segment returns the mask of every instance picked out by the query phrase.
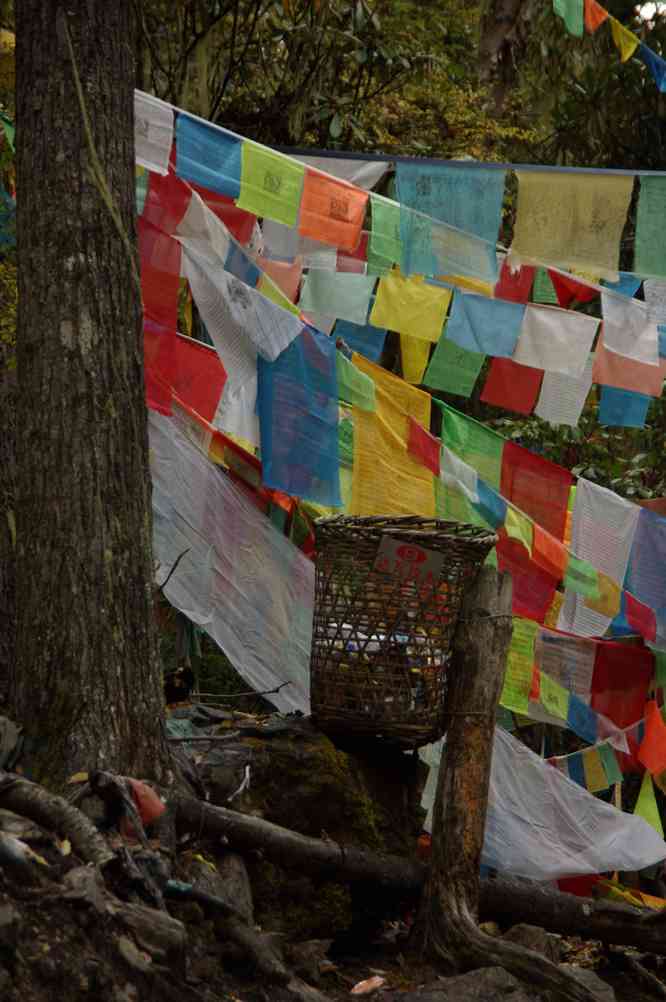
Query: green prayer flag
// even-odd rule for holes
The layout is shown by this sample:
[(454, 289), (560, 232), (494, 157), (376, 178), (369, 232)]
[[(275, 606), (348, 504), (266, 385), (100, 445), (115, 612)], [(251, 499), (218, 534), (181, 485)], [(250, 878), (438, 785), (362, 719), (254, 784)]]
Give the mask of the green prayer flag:
[(354, 433), (353, 422), (351, 418), (346, 417), (340, 419), (338, 426), (338, 439), (339, 459), (340, 465), (351, 469), (353, 466), (353, 453)]
[(659, 177), (641, 177), (636, 223), (634, 270), (642, 276), (666, 276), (666, 227), (663, 222), (666, 217), (666, 179)]
[(577, 557), (570, 551), (564, 579), (564, 588), (569, 588), (573, 591), (586, 597), (599, 599), (600, 595), (597, 570), (587, 561)]
[(240, 208), (276, 222), (292, 227), (297, 224), (305, 168), (303, 164), (244, 139), (241, 151), (241, 178), (240, 195), (236, 200), (236, 205)]
[(532, 684), (535, 642), (539, 624), (532, 621), (514, 617), (511, 644), (508, 652), (505, 678), (500, 703), (507, 709), (527, 715), (529, 710), (529, 694)]
[(608, 744), (603, 744), (599, 746), (599, 751), (604, 769), (610, 786), (623, 781), (623, 775), (619, 767), (615, 753), (612, 747)]
[(569, 702), (569, 691), (541, 671), (540, 676), (539, 698), (541, 703), (549, 714), (560, 719), (566, 720), (568, 716)]
[(559, 305), (557, 295), (547, 270), (543, 268), (537, 268), (533, 286), (532, 298), (535, 303), (551, 305)]
[(466, 397), (470, 396), (485, 360), (485, 355), (464, 349), (446, 338), (444, 333), (437, 343), (423, 380), (424, 384), (431, 388)]
[(441, 405), (442, 417), (442, 443), (449, 448), (461, 459), (477, 471), (478, 475), (490, 486), (499, 491), (501, 480), (501, 474), (504, 439), (496, 433), (478, 422), (445, 405)]
[(336, 351), (336, 361), (338, 388), (338, 398), (350, 405), (355, 406), (365, 411), (375, 411), (376, 407), (375, 400), (375, 384), (371, 377), (360, 371), (342, 352)]
[(664, 832), (655, 795), (653, 781), (650, 773), (647, 769), (644, 774), (638, 799), (633, 813), (641, 817), (651, 825), (663, 839)]
[(400, 221), (400, 205), (371, 193), (371, 227), (368, 250), (368, 261), (378, 259), (382, 261), (399, 263), (401, 259), (402, 249)]
[(563, 19), (568, 32), (575, 37), (582, 37), (584, 30), (584, 0), (553, 0), (553, 12)]

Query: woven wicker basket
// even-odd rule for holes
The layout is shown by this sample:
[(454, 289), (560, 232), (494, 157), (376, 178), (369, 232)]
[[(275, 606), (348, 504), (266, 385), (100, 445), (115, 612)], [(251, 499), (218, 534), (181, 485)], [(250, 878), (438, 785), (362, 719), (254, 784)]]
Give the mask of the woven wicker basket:
[[(337, 516), (316, 521), (316, 577), (314, 623), (311, 662), (311, 698), (313, 719), (324, 730), (350, 735), (382, 737), (412, 749), (438, 739), (443, 734), (447, 670), (452, 638), (464, 594), (496, 540), (496, 535), (478, 527), (417, 517), (364, 517)], [(422, 547), (432, 556), (424, 558)], [(425, 574), (422, 567), (433, 568)]]

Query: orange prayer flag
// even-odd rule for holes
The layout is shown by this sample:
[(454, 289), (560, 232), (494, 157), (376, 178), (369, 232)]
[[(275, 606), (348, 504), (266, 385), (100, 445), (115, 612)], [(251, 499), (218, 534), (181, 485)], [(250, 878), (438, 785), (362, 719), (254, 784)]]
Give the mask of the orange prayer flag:
[(568, 553), (565, 545), (535, 522), (533, 528), (532, 559), (544, 570), (557, 580), (561, 580), (564, 576), (568, 561)]
[(308, 237), (350, 252), (354, 251), (359, 244), (368, 198), (367, 192), (344, 181), (332, 178), (307, 168), (305, 173), (301, 201), (299, 232), (302, 236)]
[(666, 725), (655, 700), (651, 700), (646, 704), (645, 725), (645, 733), (644, 738), (638, 750), (637, 758), (651, 774), (658, 774), (666, 770)]
[(602, 7), (594, 0), (585, 0), (584, 7), (584, 18), (586, 30), (590, 33), (594, 33), (609, 16), (608, 11)]

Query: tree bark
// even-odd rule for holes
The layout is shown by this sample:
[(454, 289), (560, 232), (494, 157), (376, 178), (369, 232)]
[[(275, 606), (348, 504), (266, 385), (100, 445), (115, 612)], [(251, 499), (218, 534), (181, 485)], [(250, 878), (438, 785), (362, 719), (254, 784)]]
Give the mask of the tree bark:
[(500, 115), (504, 112), (508, 97), (518, 81), (518, 74), (521, 57), (525, 50), (530, 18), (531, 0), (489, 0), (484, 6), (480, 21), (479, 48), (479, 70), (480, 82), (489, 87), (495, 114)]
[[(15, 550), (16, 542), (16, 510), (15, 495), (16, 473), (15, 431), (16, 381), (14, 347), (0, 337), (0, 449), (0, 714), (9, 695), (10, 670), (15, 658), (16, 642)], [(3, 268), (2, 282), (0, 293), (7, 294), (15, 271), (7, 264)]]
[[(30, 768), (35, 779), (57, 787), (71, 771), (99, 767), (129, 775), (165, 778), (167, 757), (161, 731), (162, 697), (152, 600), (151, 517), (146, 408), (144, 400), (141, 301), (136, 275), (133, 116), (134, 25), (131, 0), (101, 3), (72, 0), (65, 5), (23, 0), (17, 6), (17, 149), (19, 308), (18, 314), (17, 493), (17, 649), (12, 709), (27, 731)], [(81, 101), (90, 122), (86, 128)]]

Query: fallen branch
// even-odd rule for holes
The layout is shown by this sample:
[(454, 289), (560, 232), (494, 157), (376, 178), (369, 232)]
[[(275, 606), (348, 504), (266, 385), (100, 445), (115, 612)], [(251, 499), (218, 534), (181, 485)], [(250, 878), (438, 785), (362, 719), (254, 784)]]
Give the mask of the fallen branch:
[(105, 840), (92, 823), (83, 813), (60, 796), (50, 793), (43, 788), (21, 777), (0, 770), (0, 806), (27, 818), (48, 830), (57, 832), (61, 837), (69, 839), (73, 849), (82, 860), (103, 867), (115, 857)]

